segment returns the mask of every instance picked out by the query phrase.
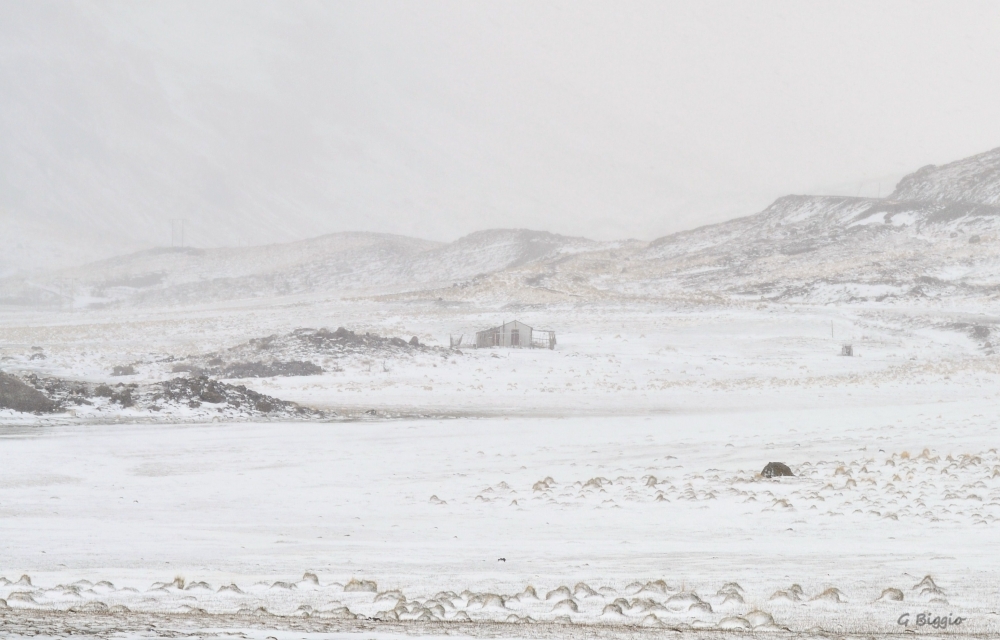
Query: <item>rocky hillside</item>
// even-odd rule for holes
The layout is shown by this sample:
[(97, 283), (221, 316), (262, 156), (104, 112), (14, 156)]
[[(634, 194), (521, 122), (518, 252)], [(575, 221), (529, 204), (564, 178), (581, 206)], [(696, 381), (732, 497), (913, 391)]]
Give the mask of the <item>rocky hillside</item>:
[(753, 216), (656, 240), (635, 258), (643, 267), (630, 281), (639, 290), (661, 291), (668, 287), (744, 297), (807, 300), (817, 302), (871, 300), (936, 295), (989, 293), (1000, 280), (1000, 261), (996, 247), (1000, 233), (1000, 208), (987, 205), (937, 201), (920, 202), (838, 197), (787, 196)]
[(933, 201), (959, 202), (1000, 205), (1000, 147), (987, 152), (941, 166), (929, 165), (903, 178), (889, 197), (890, 200)]
[(203, 376), (176, 377), (152, 383), (98, 383), (29, 374), (22, 377), (0, 372), (0, 420), (22, 417), (26, 414), (59, 414), (100, 421), (125, 417), (144, 420), (181, 420), (204, 421), (264, 419), (282, 420), (331, 418), (336, 414), (315, 410), (259, 393), (242, 385), (231, 385)]

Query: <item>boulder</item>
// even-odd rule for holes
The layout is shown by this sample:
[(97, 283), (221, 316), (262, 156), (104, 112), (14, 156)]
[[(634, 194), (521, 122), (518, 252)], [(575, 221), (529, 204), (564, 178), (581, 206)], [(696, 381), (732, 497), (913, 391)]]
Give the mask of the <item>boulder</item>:
[(761, 476), (768, 478), (787, 476), (795, 476), (791, 470), (786, 464), (779, 462), (769, 462), (764, 468), (761, 473)]

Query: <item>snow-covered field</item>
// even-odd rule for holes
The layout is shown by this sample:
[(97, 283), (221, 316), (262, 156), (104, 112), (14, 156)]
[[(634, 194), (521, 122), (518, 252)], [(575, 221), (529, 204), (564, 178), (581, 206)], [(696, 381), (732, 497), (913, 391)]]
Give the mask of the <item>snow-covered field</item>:
[[(140, 383), (168, 379), (179, 357), (217, 352), (260, 337), (283, 334), (302, 327), (335, 329), (339, 326), (447, 347), (449, 334), (469, 342), (475, 330), (516, 318), (536, 327), (557, 329), (557, 350), (430, 350), (405, 353), (296, 354), (295, 358), (310, 358), (324, 369), (323, 375), (228, 380), (273, 396), (339, 412), (344, 417), (362, 416), (369, 409), (394, 415), (584, 415), (710, 409), (721, 399), (741, 407), (769, 407), (777, 401), (803, 407), (886, 402), (887, 395), (916, 402), (961, 398), (995, 397), (1000, 368), (989, 339), (997, 320), (989, 304), (970, 305), (962, 311), (945, 307), (823, 306), (746, 304), (693, 308), (585, 304), (521, 309), (443, 308), (432, 302), (417, 304), (305, 299), (282, 305), (248, 303), (175, 310), (87, 312), (74, 313), (28, 312), (4, 316), (0, 368), (97, 382)], [(118, 410), (106, 419), (156, 420), (162, 415)], [(134, 366), (134, 375), (111, 377), (113, 368), (122, 365)], [(79, 417), (102, 418), (97, 409), (74, 407)], [(852, 343), (856, 358), (839, 356), (843, 343)], [(192, 416), (171, 416), (171, 421), (215, 417), (194, 412)], [(57, 415), (44, 421), (66, 421)], [(36, 424), (37, 416), (22, 418)]]
[[(899, 615), (927, 611), (966, 618), (960, 631), (996, 633), (1000, 564), (994, 528), (1000, 513), (1000, 458), (991, 443), (998, 417), (992, 402), (820, 410), (720, 411), (639, 417), (410, 420), (373, 424), (93, 425), (12, 432), (3, 439), (0, 496), (7, 615), (123, 607), (135, 613), (235, 614), (279, 618), (305, 615), (350, 630), (347, 614), (405, 620), (546, 621), (582, 624), (725, 628), (767, 623), (794, 630), (897, 631)], [(787, 460), (799, 477), (769, 481), (755, 476), (768, 460)], [(375, 581), (370, 591), (344, 592), (350, 581)], [(899, 589), (903, 602), (886, 601), (885, 589)]]
[[(643, 417), (402, 421), (382, 424), (296, 424), (58, 427), (4, 438), (2, 484), (4, 568), (10, 575), (0, 594), (15, 609), (66, 609), (94, 602), (140, 611), (234, 613), (263, 606), (276, 616), (347, 609), (370, 616), (397, 607), (402, 598), (343, 592), (349, 580), (374, 580), (378, 592), (395, 591), (428, 610), (441, 603), (440, 619), (505, 620), (512, 615), (547, 621), (565, 613), (574, 622), (651, 622), (650, 613), (668, 624), (715, 625), (755, 610), (770, 614), (780, 626), (892, 630), (899, 614), (915, 607), (969, 617), (966, 629), (995, 630), (999, 568), (994, 529), (1000, 512), (1000, 456), (987, 446), (998, 420), (992, 402), (913, 407), (703, 413)], [(768, 481), (754, 476), (764, 461), (788, 460), (800, 477)], [(875, 602), (887, 587), (903, 591), (904, 602)], [(911, 589), (929, 574), (942, 592)], [(540, 598), (510, 599), (531, 585)], [(472, 594), (500, 594), (481, 603)], [(571, 592), (545, 598), (563, 585)], [(23, 571), (32, 581), (16, 583)]]
[[(171, 375), (163, 358), (215, 352), (255, 338), (309, 326), (352, 329), (446, 345), (448, 338), (513, 317), (560, 332), (557, 350), (415, 350), (378, 358), (356, 353), (321, 360), (323, 375), (229, 380), (275, 397), (338, 413), (325, 420), (214, 422), (211, 404), (170, 417), (97, 403), (74, 415), (0, 414), (0, 611), (7, 635), (85, 633), (134, 636), (234, 633), (279, 638), (424, 634), (514, 637), (661, 634), (672, 628), (700, 636), (753, 630), (757, 633), (1000, 633), (1000, 546), (995, 541), (1000, 508), (1000, 457), (997, 452), (999, 362), (974, 326), (992, 326), (991, 315), (942, 308), (822, 307), (747, 304), (683, 309), (651, 306), (536, 307), (517, 310), (453, 308), (427, 303), (302, 300), (283, 305), (247, 303), (179, 310), (7, 313), (3, 318), (3, 370), (104, 382), (113, 366), (135, 364), (125, 382), (159, 381)], [(757, 475), (770, 460), (788, 463), (797, 477), (768, 480)], [(917, 616), (930, 612), (940, 628), (917, 626)], [(842, 342), (852, 342), (857, 358), (837, 356)]]

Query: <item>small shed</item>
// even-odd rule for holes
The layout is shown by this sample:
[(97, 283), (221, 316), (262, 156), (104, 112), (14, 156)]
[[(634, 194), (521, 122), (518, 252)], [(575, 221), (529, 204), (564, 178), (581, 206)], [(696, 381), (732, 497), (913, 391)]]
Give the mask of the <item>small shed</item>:
[(515, 348), (542, 348), (555, 349), (555, 332), (547, 330), (537, 330), (516, 320), (510, 322), (506, 322), (496, 327), (477, 332), (475, 344), (476, 348), (502, 347)]

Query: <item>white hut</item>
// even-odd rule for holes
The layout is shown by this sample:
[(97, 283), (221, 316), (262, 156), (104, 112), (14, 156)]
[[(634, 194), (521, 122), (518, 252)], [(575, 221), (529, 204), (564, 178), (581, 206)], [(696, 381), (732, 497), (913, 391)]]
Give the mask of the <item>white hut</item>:
[(544, 348), (555, 349), (555, 331), (537, 330), (518, 321), (514, 320), (493, 328), (476, 332), (476, 348), (500, 347), (521, 348)]

